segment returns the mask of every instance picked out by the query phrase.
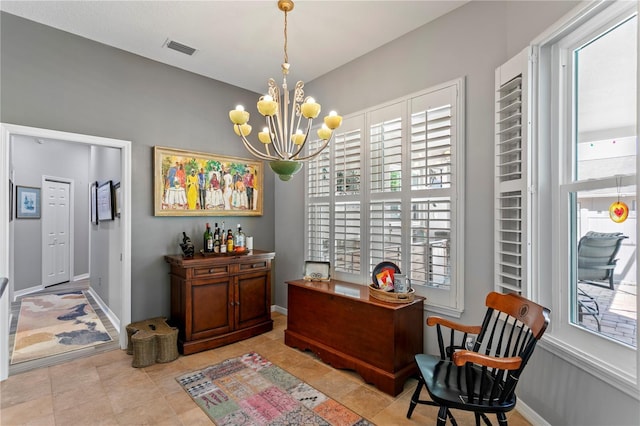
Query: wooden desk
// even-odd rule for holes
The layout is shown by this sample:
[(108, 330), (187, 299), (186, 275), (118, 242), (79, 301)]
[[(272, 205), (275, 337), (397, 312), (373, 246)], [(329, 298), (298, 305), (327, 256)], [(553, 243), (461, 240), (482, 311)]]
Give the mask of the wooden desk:
[(423, 352), (423, 298), (417, 296), (412, 303), (404, 304), (388, 303), (369, 298), (368, 287), (334, 280), (327, 282), (312, 282), (298, 280), (288, 282), (288, 305), (287, 328), (285, 332), (285, 344), (304, 350), (311, 350), (325, 362), (336, 368), (356, 370), (367, 383), (372, 383), (385, 393), (395, 396), (402, 392), (405, 381), (417, 371), (413, 355)]

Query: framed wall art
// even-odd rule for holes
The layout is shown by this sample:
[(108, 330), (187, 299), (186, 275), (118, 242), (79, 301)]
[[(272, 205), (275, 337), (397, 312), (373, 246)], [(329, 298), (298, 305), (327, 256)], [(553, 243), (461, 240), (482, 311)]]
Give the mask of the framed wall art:
[(114, 220), (113, 199), (113, 184), (111, 180), (109, 180), (102, 183), (98, 186), (97, 193), (97, 211), (98, 221)]
[(199, 152), (187, 151), (155, 146), (154, 151), (154, 215), (159, 216), (261, 216), (263, 212), (263, 163), (259, 161)]
[(114, 191), (114, 195), (113, 199), (114, 207), (114, 211), (115, 217), (120, 218), (121, 214), (122, 194), (120, 181), (113, 185)]
[(14, 214), (13, 211), (14, 207), (13, 206), (13, 196), (14, 186), (13, 182), (10, 178), (9, 181), (9, 221), (11, 222), (13, 219)]
[(91, 223), (96, 225), (100, 222), (98, 222), (97, 209), (97, 195), (98, 183), (97, 181), (92, 183), (90, 187), (90, 201), (91, 207), (90, 205), (91, 213)]
[(21, 219), (39, 219), (41, 215), (41, 211), (40, 188), (23, 186), (16, 186), (16, 218)]

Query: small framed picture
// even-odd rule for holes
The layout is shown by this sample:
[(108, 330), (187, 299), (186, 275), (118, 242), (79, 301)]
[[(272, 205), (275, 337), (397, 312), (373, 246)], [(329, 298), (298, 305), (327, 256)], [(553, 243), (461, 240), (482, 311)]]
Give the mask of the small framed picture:
[(118, 182), (113, 185), (114, 192), (114, 196), (113, 198), (115, 217), (119, 218), (121, 217), (121, 213), (122, 195), (121, 186), (120, 182)]
[(330, 262), (318, 261), (305, 261), (304, 274), (304, 280), (311, 281), (330, 281)]
[(111, 180), (108, 180), (98, 186), (97, 193), (97, 211), (98, 221), (105, 221), (114, 219), (113, 203), (113, 184)]
[(14, 186), (13, 182), (10, 178), (9, 181), (9, 221), (11, 222), (13, 219), (14, 214), (13, 211), (14, 207), (13, 202), (14, 204), (13, 198)]
[(41, 215), (41, 211), (40, 188), (23, 186), (16, 186), (16, 218), (21, 219), (39, 219)]
[(91, 223), (96, 225), (100, 222), (98, 222), (97, 209), (97, 196), (98, 182), (96, 181), (97, 182), (92, 182), (90, 189), (90, 193), (91, 215)]

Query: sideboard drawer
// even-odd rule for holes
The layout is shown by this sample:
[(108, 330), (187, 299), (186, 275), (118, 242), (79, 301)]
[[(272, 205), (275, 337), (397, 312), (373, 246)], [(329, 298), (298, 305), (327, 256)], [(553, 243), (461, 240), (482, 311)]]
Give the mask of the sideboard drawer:
[(229, 269), (230, 265), (226, 264), (222, 264), (218, 265), (212, 265), (207, 267), (197, 268), (193, 268), (193, 274), (194, 278), (214, 277), (219, 276), (225, 276), (230, 273)]
[(256, 260), (252, 262), (245, 262), (239, 264), (239, 272), (255, 271), (266, 270), (270, 269), (270, 260)]

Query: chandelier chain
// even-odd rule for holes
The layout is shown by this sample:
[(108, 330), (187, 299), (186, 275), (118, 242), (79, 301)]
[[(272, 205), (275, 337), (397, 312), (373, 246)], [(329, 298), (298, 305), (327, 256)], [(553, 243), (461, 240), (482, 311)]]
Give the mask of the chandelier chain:
[(287, 33), (287, 17), (288, 13), (285, 9), (284, 14), (284, 63), (288, 63), (287, 43), (288, 42)]

